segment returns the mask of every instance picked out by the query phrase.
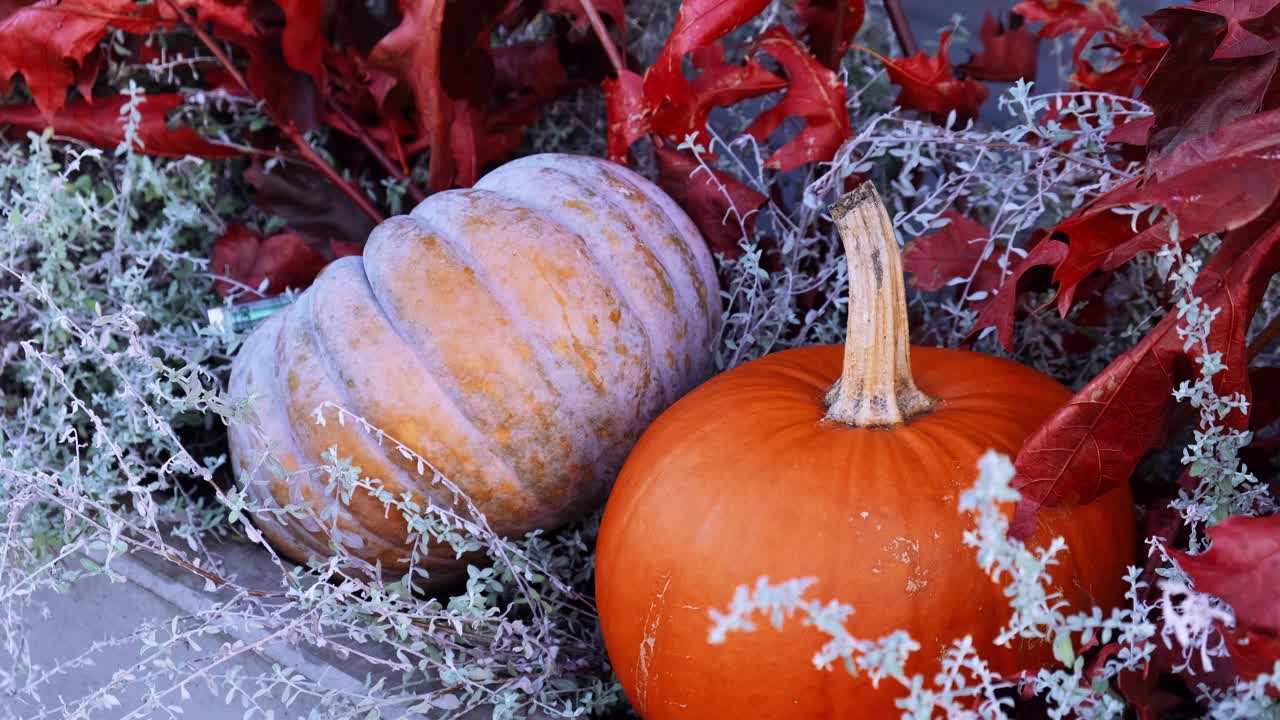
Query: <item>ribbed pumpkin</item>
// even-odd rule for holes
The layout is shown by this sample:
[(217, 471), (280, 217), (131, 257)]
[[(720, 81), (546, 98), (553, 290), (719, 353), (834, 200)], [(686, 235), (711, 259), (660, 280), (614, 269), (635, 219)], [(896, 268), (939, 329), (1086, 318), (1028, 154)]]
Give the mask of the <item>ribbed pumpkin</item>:
[[(1036, 427), (1070, 398), (1070, 391), (1044, 375), (1009, 361), (971, 352), (908, 346), (902, 268), (891, 222), (869, 183), (832, 208), (851, 266), (847, 345), (781, 351), (724, 373), (686, 395), (649, 427), (627, 460), (606, 507), (598, 544), (596, 586), (599, 611), (609, 656), (634, 706), (647, 720), (749, 718), (754, 720), (899, 717), (893, 702), (904, 690), (891, 680), (874, 689), (867, 678), (813, 668), (812, 659), (827, 637), (795, 620), (777, 632), (764, 621), (754, 633), (732, 633), (723, 645), (709, 645), (710, 609), (726, 610), (738, 585), (805, 577), (817, 578), (809, 597), (846, 601), (856, 608), (847, 625), (855, 636), (874, 640), (903, 629), (922, 645), (905, 668), (932, 681), (944, 649), (966, 633), (998, 672), (1008, 673), (1053, 661), (1048, 644), (1017, 641), (1011, 648), (993, 646), (993, 638), (1011, 613), (999, 587), (986, 576), (961, 538), (972, 520), (958, 512), (958, 496), (975, 482), (977, 460), (989, 447), (1012, 456)], [(1073, 607), (1114, 606), (1124, 598), (1123, 571), (1135, 552), (1132, 498), (1125, 487), (1086, 505), (1043, 510), (1033, 545), (1061, 534), (1068, 543), (1054, 579)]]
[[(405, 568), (406, 523), (365, 491), (342, 503), (324, 490), (325, 475), (315, 469), (330, 446), (390, 489), (449, 507), (454, 499), (390, 443), (381, 443), (353, 422), (315, 422), (314, 411), (327, 400), (362, 417), (414, 450), (469, 494), (495, 531), (509, 536), (560, 525), (600, 502), (624, 457), (644, 427), (664, 408), (712, 372), (712, 346), (720, 326), (717, 279), (711, 259), (692, 221), (660, 189), (631, 171), (596, 158), (538, 154), (496, 168), (471, 189), (437, 192), (407, 215), (391, 218), (373, 230), (362, 257), (343, 258), (329, 265), (295, 303), (263, 324), (249, 337), (232, 365), (230, 395), (256, 398), (249, 418), (230, 427), (231, 454), (239, 481), (253, 498), (267, 502), (308, 504), (318, 516), (336, 510), (336, 534), (324, 522), (256, 516), (261, 532), (284, 554), (299, 561), (330, 555), (330, 539), (391, 570)], [(447, 581), (462, 568), (445, 547), (424, 563), (438, 580)]]

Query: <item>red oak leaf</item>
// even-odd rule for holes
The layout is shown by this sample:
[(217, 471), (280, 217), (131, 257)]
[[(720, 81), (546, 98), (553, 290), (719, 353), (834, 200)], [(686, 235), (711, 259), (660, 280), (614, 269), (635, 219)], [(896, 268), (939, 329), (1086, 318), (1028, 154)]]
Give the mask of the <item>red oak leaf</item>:
[(891, 81), (900, 86), (901, 90), (895, 102), (901, 107), (930, 113), (937, 119), (942, 119), (954, 110), (960, 123), (975, 117), (990, 93), (985, 86), (973, 79), (958, 79), (952, 76), (950, 61), (946, 52), (952, 31), (944, 31), (940, 37), (938, 54), (930, 58), (923, 50), (910, 58), (888, 58), (876, 55), (885, 66)]
[[(55, 112), (51, 121), (34, 105), (0, 105), (0, 124), (37, 131), (51, 126), (57, 135), (72, 137), (98, 147), (113, 148), (125, 141), (124, 122), (119, 110), (130, 100), (127, 96), (97, 97), (92, 105), (82, 101), (74, 101)], [(141, 118), (138, 126), (136, 150), (150, 155), (178, 158), (190, 155), (208, 158), (224, 158), (242, 155), (243, 151), (235, 147), (209, 141), (189, 127), (170, 128), (166, 123), (167, 113), (183, 103), (183, 96), (178, 94), (145, 95), (138, 108)]]
[(1267, 517), (1233, 516), (1206, 531), (1213, 542), (1209, 550), (1197, 555), (1171, 550), (1180, 567), (1194, 580), (1195, 590), (1217, 596), (1232, 606), (1236, 620), (1236, 627), (1223, 630), (1232, 659), (1233, 670), (1246, 681), (1273, 669), (1280, 656), (1280, 605), (1274, 601), (1280, 586), (1280, 514)]
[(968, 283), (970, 292), (991, 291), (1000, 284), (1001, 274), (997, 254), (988, 240), (990, 233), (985, 226), (957, 212), (947, 211), (943, 215), (952, 221), (938, 232), (913, 239), (907, 242), (902, 254), (902, 261), (905, 271), (912, 274), (910, 283), (913, 287), (933, 291), (941, 289), (956, 279), (973, 279)]
[(1225, 22), (1219, 15), (1195, 11), (1193, 7), (1166, 8), (1146, 17), (1148, 24), (1167, 38), (1170, 45), (1145, 84), (1140, 97), (1151, 106), (1155, 119), (1147, 144), (1156, 154), (1190, 139), (1210, 133), (1235, 119), (1280, 105), (1280, 97), (1271, 91), (1280, 61), (1280, 51), (1229, 59), (1213, 59), (1219, 47)]
[(674, 140), (682, 141), (686, 135), (705, 130), (708, 116), (713, 108), (731, 105), (745, 99), (762, 95), (788, 86), (786, 81), (764, 69), (755, 59), (748, 59), (742, 66), (725, 62), (723, 44), (714, 43), (708, 46), (694, 50), (691, 54), (693, 65), (700, 73), (688, 86), (689, 94), (683, 103), (667, 103), (655, 110), (651, 122), (653, 130), (661, 133)]
[(1226, 22), (1226, 33), (1212, 56), (1214, 60), (1243, 58), (1266, 54), (1280, 50), (1280, 38), (1274, 37), (1264, 38), (1245, 28), (1244, 23), (1251, 21), (1258, 21), (1280, 6), (1280, 0), (1202, 0), (1186, 7), (1187, 10), (1202, 12), (1222, 17)]
[[(800, 24), (799, 36), (806, 41), (814, 56), (824, 61), (829, 67), (836, 68), (840, 59), (864, 22), (866, 9), (864, 0), (795, 0), (793, 7)], [(839, 11), (843, 6), (843, 16)]]
[[(1134, 347), (1111, 363), (1029, 438), (1016, 459), (1014, 486), (1023, 493), (1010, 532), (1014, 537), (1027, 537), (1034, 529), (1039, 507), (1091, 500), (1128, 481), (1140, 458), (1163, 438), (1175, 384), (1195, 373), (1192, 360), (1200, 353), (1198, 345), (1186, 350), (1176, 330), (1182, 320), (1177, 313), (1169, 313)], [(1218, 393), (1240, 392), (1249, 398), (1248, 363), (1245, 340), (1250, 321), (1271, 277), (1280, 269), (1280, 225), (1273, 225), (1269, 217), (1227, 234), (1220, 248), (1200, 272), (1192, 293), (1208, 306), (1219, 310), (1207, 340), (1210, 352), (1220, 352), (1227, 369), (1214, 377)], [(1235, 410), (1223, 420), (1233, 426), (1243, 426), (1248, 416)]]
[[(712, 252), (735, 258), (744, 253), (738, 242), (752, 233), (755, 221), (755, 211), (766, 202), (767, 197), (728, 174), (713, 168), (709, 174), (690, 153), (680, 151), (660, 141), (655, 148), (659, 175), (658, 182), (688, 213), (698, 227)], [(742, 216), (741, 226), (734, 210)]]
[(829, 160), (844, 141), (853, 135), (846, 103), (846, 90), (836, 73), (822, 65), (784, 28), (776, 25), (761, 35), (756, 52), (766, 52), (781, 64), (787, 75), (788, 87), (780, 101), (757, 117), (745, 132), (762, 141), (779, 128), (788, 117), (796, 116), (805, 119), (804, 130), (766, 159), (766, 167), (788, 171), (808, 162)]
[(83, 92), (96, 76), (98, 65), (90, 57), (110, 26), (133, 32), (143, 32), (155, 26), (159, 20), (154, 6), (140, 6), (133, 0), (41, 0), (0, 16), (0, 90), (8, 85), (16, 73), (22, 75), (37, 107), (49, 118), (65, 104), (68, 88), (79, 83)]
[(602, 84), (606, 102), (607, 124), (607, 152), (610, 159), (621, 164), (626, 164), (628, 150), (635, 141), (652, 131), (650, 119), (643, 92), (643, 77), (633, 72), (624, 70), (619, 78), (608, 78)]
[(1167, 50), (1169, 43), (1153, 39), (1146, 27), (1135, 33), (1107, 33), (1108, 41), (1100, 46), (1114, 50), (1117, 54), (1105, 70), (1098, 70), (1087, 60), (1079, 61), (1071, 78), (1072, 82), (1082, 89), (1095, 92), (1106, 92), (1128, 97), (1144, 86)]
[(324, 62), (325, 51), (328, 46), (324, 33), (325, 14), (313, 0), (274, 0), (283, 12), (285, 20), (280, 40), (284, 59), (289, 67), (306, 73), (323, 85), (326, 76)]
[(1120, 20), (1112, 0), (1089, 0), (1083, 3), (1076, 0), (1024, 0), (1013, 7), (1012, 11), (1024, 17), (1027, 21), (1044, 23), (1038, 33), (1039, 37), (1049, 39), (1068, 33), (1077, 33), (1073, 51), (1073, 62), (1078, 66), (1082, 54), (1095, 34), (1105, 30), (1119, 28)]
[(684, 0), (678, 11), (675, 24), (656, 60), (644, 76), (644, 94), (649, 108), (660, 109), (667, 102), (679, 104), (687, 101), (691, 91), (682, 71), (683, 59), (688, 53), (708, 45), (732, 31), (762, 11), (768, 4), (768, 0)]
[(958, 68), (967, 75), (978, 80), (1012, 82), (1022, 78), (1033, 82), (1036, 75), (1039, 38), (1028, 31), (1022, 16), (1012, 13), (1007, 27), (997, 21), (988, 10), (979, 33), (984, 49)]
[(1068, 250), (1066, 243), (1050, 238), (1039, 241), (1017, 265), (1013, 267), (1001, 286), (978, 306), (978, 316), (972, 329), (970, 335), (990, 326), (996, 327), (999, 340), (1006, 349), (1012, 351), (1013, 347), (1013, 325), (1017, 308), (1018, 284), (1026, 273), (1040, 266), (1059, 264), (1066, 255)]
[[(283, 292), (287, 288), (303, 288), (310, 284), (327, 262), (324, 255), (312, 248), (298, 235), (291, 233), (276, 234), (264, 240), (259, 234), (243, 226), (233, 225), (215, 242), (211, 270), (214, 274), (228, 277), (232, 280), (215, 279), (214, 289), (221, 298), (240, 291), (237, 301), (253, 300)], [(267, 281), (262, 293), (256, 291)], [(246, 292), (243, 286), (253, 289)]]
[(1242, 118), (1207, 136), (1186, 142), (1149, 164), (1148, 177), (1143, 182), (1131, 181), (1092, 202), (1087, 212), (1075, 215), (1054, 228), (1070, 238), (1070, 252), (1053, 277), (1060, 285), (1059, 306), (1063, 314), (1072, 305), (1075, 286), (1096, 269), (1114, 269), (1143, 251), (1156, 250), (1168, 241), (1167, 225), (1132, 230), (1129, 219), (1110, 212), (1110, 208), (1137, 204), (1160, 205), (1177, 219), (1180, 238), (1190, 238), (1207, 233), (1235, 229), (1252, 221), (1270, 207), (1280, 191), (1280, 164), (1274, 157), (1280, 142), (1280, 109)]

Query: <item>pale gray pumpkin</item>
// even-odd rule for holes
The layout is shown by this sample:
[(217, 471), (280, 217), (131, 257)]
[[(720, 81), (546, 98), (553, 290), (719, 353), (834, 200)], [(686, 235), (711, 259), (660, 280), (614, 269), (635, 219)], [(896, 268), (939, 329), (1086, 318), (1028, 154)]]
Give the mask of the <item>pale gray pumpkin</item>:
[[(373, 230), (362, 257), (343, 258), (329, 265), (297, 301), (255, 330), (234, 361), (230, 386), (232, 397), (257, 396), (248, 419), (229, 428), (234, 471), (250, 496), (270, 504), (303, 503), (316, 512), (337, 511), (329, 523), (256, 515), (255, 522), (276, 548), (296, 560), (330, 555), (330, 538), (360, 556), (393, 569), (405, 568), (407, 531), (403, 518), (363, 491), (344, 504), (325, 492), (325, 475), (314, 470), (330, 446), (396, 494), (405, 492), (447, 507), (454, 502), (449, 492), (418, 472), (417, 463), (352, 423), (315, 422), (314, 412), (325, 400), (350, 410), (406, 444), (466, 492), (497, 532), (508, 536), (561, 525), (598, 504), (635, 439), (658, 413), (713, 372), (712, 348), (720, 327), (718, 287), (712, 259), (691, 220), (661, 189), (621, 166), (595, 158), (550, 154), (522, 158), (496, 169), (470, 189), (436, 193), (405, 216), (392, 217)], [(451, 551), (439, 547), (425, 566), (445, 579), (460, 568)]]

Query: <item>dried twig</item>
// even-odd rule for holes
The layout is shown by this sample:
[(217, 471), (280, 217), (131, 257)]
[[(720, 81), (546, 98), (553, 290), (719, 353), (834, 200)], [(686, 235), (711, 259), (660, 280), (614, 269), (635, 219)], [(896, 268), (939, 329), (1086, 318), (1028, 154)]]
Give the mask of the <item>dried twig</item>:
[[(884, 5), (891, 24), (904, 56), (913, 56), (919, 52), (919, 46), (913, 34), (908, 20), (899, 0), (884, 0)], [(839, 3), (843, 8), (844, 2)]]
[(622, 56), (604, 24), (603, 20), (592, 0), (580, 0), (594, 31), (596, 34), (618, 77), (621, 77), (625, 69), (625, 62)]

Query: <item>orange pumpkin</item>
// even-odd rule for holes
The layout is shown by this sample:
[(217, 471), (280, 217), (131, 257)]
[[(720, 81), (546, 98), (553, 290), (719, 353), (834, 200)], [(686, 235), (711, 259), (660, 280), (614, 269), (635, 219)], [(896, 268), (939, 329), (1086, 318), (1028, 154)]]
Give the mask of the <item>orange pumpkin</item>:
[[(320, 517), (331, 510), (333, 522), (256, 516), (261, 531), (279, 550), (297, 560), (330, 555), (332, 542), (386, 568), (405, 569), (407, 530), (404, 518), (363, 490), (343, 503), (325, 489), (325, 474), (315, 469), (330, 446), (392, 491), (449, 508), (455, 499), (390, 442), (380, 442), (353, 422), (316, 424), (314, 413), (326, 400), (363, 417), (415, 451), (464, 490), (500, 535), (558, 526), (600, 503), (624, 456), (652, 417), (713, 371), (712, 346), (719, 331), (718, 286), (712, 261), (692, 221), (659, 188), (622, 166), (589, 157), (542, 155), (518, 159), (490, 173), (471, 189), (436, 193), (405, 216), (391, 218), (373, 230), (362, 258), (344, 258), (331, 264), (298, 300), (252, 333), (232, 365), (230, 395), (256, 398), (249, 418), (229, 428), (233, 467), (251, 497), (270, 504), (302, 503)], [(445, 582), (466, 567), (445, 547), (418, 564)]]
[[(1048, 644), (1016, 641), (1012, 647), (994, 647), (992, 640), (1011, 613), (999, 587), (986, 576), (961, 537), (972, 521), (958, 511), (958, 498), (976, 479), (976, 461), (988, 448), (1014, 455), (1031, 432), (1071, 396), (1066, 387), (1016, 363), (972, 352), (909, 346), (899, 250), (890, 219), (868, 183), (832, 208), (850, 265), (850, 308), (846, 346), (811, 347), (772, 354), (715, 377), (677, 402), (646, 431), (627, 460), (608, 502), (598, 542), (596, 585), (600, 617), (609, 656), (633, 705), (646, 720), (735, 718), (778, 719), (897, 717), (898, 684), (814, 669), (811, 659), (827, 638), (796, 621), (777, 632), (765, 622), (754, 633), (736, 633), (721, 645), (709, 644), (710, 610), (728, 608), (736, 587), (766, 576), (775, 582), (800, 577), (818, 578), (808, 597), (846, 601), (856, 608), (847, 625), (856, 637), (875, 639), (902, 628), (922, 645), (905, 669), (932, 679), (944, 649), (966, 633), (998, 672), (1009, 673), (1053, 660)], [(1123, 600), (1125, 566), (1133, 560), (1134, 522), (1131, 493), (1120, 488), (1087, 505), (1043, 510), (1033, 544), (1042, 545), (1060, 534), (1068, 543), (1054, 578), (1072, 607), (1113, 606)]]

